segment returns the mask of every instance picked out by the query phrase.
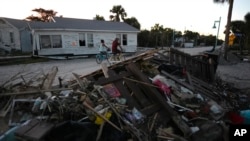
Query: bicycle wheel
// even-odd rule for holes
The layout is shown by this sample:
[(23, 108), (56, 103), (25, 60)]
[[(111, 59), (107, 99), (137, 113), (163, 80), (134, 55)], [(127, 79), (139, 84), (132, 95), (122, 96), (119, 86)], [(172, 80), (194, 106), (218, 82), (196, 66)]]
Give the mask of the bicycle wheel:
[(106, 59), (110, 66), (111, 63), (110, 60), (111, 56), (112, 55), (107, 53), (106, 58)]
[(96, 55), (96, 60), (97, 64), (100, 64), (102, 61), (102, 56), (99, 54)]

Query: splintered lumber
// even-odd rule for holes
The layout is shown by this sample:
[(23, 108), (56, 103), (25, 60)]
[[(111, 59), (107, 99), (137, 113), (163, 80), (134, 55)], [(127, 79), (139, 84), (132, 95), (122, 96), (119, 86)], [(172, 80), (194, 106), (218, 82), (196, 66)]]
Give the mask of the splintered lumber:
[(101, 66), (103, 73), (106, 79), (107, 78), (109, 77), (108, 72), (108, 68), (106, 63), (102, 63)]
[(108, 123), (115, 128), (120, 131), (123, 131), (113, 123), (110, 121), (105, 117), (101, 114), (96, 111), (95, 112), (95, 108), (94, 110), (90, 105), (85, 102), (83, 102), (83, 105), (90, 110), (99, 116)]
[(0, 117), (5, 117), (9, 111), (11, 107), (11, 103), (15, 96), (11, 96), (8, 101), (5, 105), (0, 111)]
[(81, 88), (84, 88), (84, 84), (82, 80), (78, 74), (74, 73), (72, 73), (76, 79), (76, 80), (78, 84)]
[[(125, 98), (127, 99), (128, 106), (131, 107), (137, 107), (135, 108), (140, 109), (141, 106), (130, 96), (130, 94), (129, 90), (124, 87), (123, 83), (123, 79), (121, 79), (118, 81), (113, 82), (113, 83), (115, 86), (124, 97)], [(118, 77), (120, 76), (113, 71), (114, 70), (109, 70), (108, 73), (110, 77)]]
[(36, 94), (40, 94), (46, 92), (52, 92), (61, 91), (68, 90), (72, 90), (72, 88), (60, 88), (58, 89), (51, 89), (41, 90), (27, 91), (18, 92), (12, 93), (4, 93), (0, 94), (0, 98), (2, 96), (6, 96), (19, 95), (23, 95)]
[(12, 81), (17, 78), (17, 76), (21, 74), (23, 72), (18, 72), (17, 74), (13, 75), (10, 79), (3, 83), (0, 87), (3, 87), (8, 83)]
[[(191, 134), (191, 130), (188, 126), (180, 117), (168, 104), (161, 94), (156, 88), (150, 87), (145, 87), (145, 91), (146, 89), (148, 92), (148, 97), (150, 97), (155, 100), (159, 102), (159, 103), (165, 110), (169, 115), (174, 122), (178, 127), (184, 134), (184, 136), (189, 136)], [(132, 64), (127, 65), (127, 70), (134, 74), (135, 78), (136, 76), (139, 81), (142, 81), (146, 83), (151, 83), (149, 79), (142, 73), (141, 72), (138, 68), (134, 63), (130, 63)]]
[[(171, 116), (174, 115), (174, 111), (173, 110), (166, 102), (163, 98), (161, 94), (156, 88), (145, 86), (145, 90), (146, 90), (149, 92), (147, 93), (148, 97), (149, 97), (155, 100), (159, 101), (159, 102), (164, 108)], [(141, 72), (138, 68), (134, 63), (130, 63), (132, 64), (127, 65), (127, 70), (134, 74), (134, 75), (138, 80), (143, 82), (146, 83), (150, 84), (151, 83), (149, 79), (142, 73)]]
[(42, 89), (46, 89), (44, 90), (49, 89), (50, 89), (52, 85), (56, 75), (58, 71), (58, 68), (54, 66), (54, 68), (53, 66), (51, 70), (46, 76), (46, 78), (43, 84)]
[(165, 71), (161, 71), (162, 74), (167, 77), (173, 80), (179, 84), (187, 88), (192, 91), (196, 90), (194, 88), (194, 87), (185, 82), (181, 81), (174, 76)]
[(188, 141), (186, 139), (180, 136), (173, 133), (168, 132), (168, 131), (161, 128), (160, 127), (158, 132), (161, 134), (159, 136), (163, 137), (161, 136), (165, 135), (164, 136), (168, 135), (166, 136), (174, 138), (180, 141)]
[[(124, 80), (127, 86), (133, 91), (134, 95), (134, 98), (135, 96), (137, 100), (138, 98), (138, 102), (144, 107), (150, 106), (151, 104), (151, 103), (146, 97), (141, 90), (140, 87), (139, 88), (137, 84), (136, 86), (137, 81), (135, 82), (136, 81), (130, 81), (132, 80), (134, 79), (127, 79), (129, 78), (123, 77), (126, 79)], [(131, 80), (129, 81), (127, 80)]]

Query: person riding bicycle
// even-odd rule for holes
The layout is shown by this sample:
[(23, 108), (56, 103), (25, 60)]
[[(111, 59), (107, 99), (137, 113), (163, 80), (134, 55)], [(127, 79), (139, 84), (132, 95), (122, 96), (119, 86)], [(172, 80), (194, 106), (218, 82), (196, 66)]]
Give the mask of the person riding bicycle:
[(111, 50), (106, 46), (106, 45), (103, 39), (101, 39), (101, 43), (99, 47), (99, 50), (101, 54), (103, 54), (107, 55), (107, 51)]
[[(116, 37), (112, 44), (112, 52), (114, 55), (119, 54), (122, 52), (122, 49), (120, 45), (118, 37), (117, 39)], [(119, 45), (120, 51), (118, 48)]]

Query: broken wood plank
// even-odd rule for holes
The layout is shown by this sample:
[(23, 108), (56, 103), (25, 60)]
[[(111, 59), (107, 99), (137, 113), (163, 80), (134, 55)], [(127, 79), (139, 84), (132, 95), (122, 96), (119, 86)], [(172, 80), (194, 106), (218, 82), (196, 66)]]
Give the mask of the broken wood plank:
[(6, 104), (0, 111), (0, 117), (5, 117), (11, 108), (11, 107), (12, 103), (11, 105), (12, 100), (16, 97), (15, 96), (11, 96)]
[(6, 96), (19, 95), (23, 95), (36, 94), (40, 94), (46, 92), (52, 92), (61, 91), (68, 90), (72, 90), (72, 88), (60, 88), (58, 89), (50, 89), (42, 90), (30, 91), (26, 91), (11, 93), (2, 93), (1, 92), (0, 97), (2, 96)]
[(101, 66), (103, 73), (105, 77), (105, 78), (109, 78), (108, 72), (108, 68), (106, 63), (102, 63)]
[(97, 80), (95, 82), (96, 85), (104, 85), (109, 83), (113, 83), (113, 82), (121, 80), (125, 77), (127, 77), (131, 76), (131, 74), (127, 72), (119, 75), (118, 75), (107, 78), (103, 77), (101, 77)]
[(90, 110), (99, 116), (108, 123), (112, 126), (119, 131), (123, 131), (113, 123), (110, 121), (105, 117), (101, 114), (96, 111), (95, 110), (95, 109), (90, 106), (90, 105), (85, 102), (83, 102), (83, 105)]
[(130, 88), (134, 95), (132, 96), (135, 97), (140, 104), (141, 105), (144, 107), (146, 107), (150, 105), (152, 103), (148, 100), (147, 96), (146, 98), (145, 96), (140, 89), (136, 84), (136, 83), (129, 81), (125, 79), (125, 81), (124, 79), (126, 85)]
[(82, 88), (83, 90), (84, 86), (85, 88), (84, 83), (83, 81), (78, 74), (74, 73), (72, 73), (76, 79), (77, 82), (81, 89)]
[(154, 104), (153, 104), (147, 107), (145, 107), (139, 111), (142, 111), (140, 112), (147, 116), (150, 115), (151, 115), (160, 110), (161, 108), (162, 107), (158, 104), (156, 103)]
[[(164, 98), (158, 90), (154, 88), (145, 87), (146, 90), (148, 90), (148, 94), (150, 98), (151, 97), (161, 104), (161, 105), (169, 115), (172, 119), (174, 122), (184, 134), (185, 135), (187, 136), (191, 134), (191, 130), (185, 122), (183, 122), (179, 115), (169, 106)], [(142, 73), (140, 71), (137, 66), (133, 63), (132, 63), (127, 66), (127, 70), (131, 71), (132, 74), (135, 74), (133, 75), (139, 79), (137, 80), (143, 81), (147, 83), (150, 83), (150, 80)]]
[(179, 84), (187, 88), (192, 91), (196, 90), (192, 87), (192, 86), (185, 82), (181, 81), (174, 76), (165, 71), (162, 70), (161, 73), (165, 76), (173, 80)]
[[(173, 113), (173, 109), (170, 107), (169, 106), (164, 99), (159, 91), (155, 88), (149, 87), (145, 87), (145, 90), (149, 91), (148, 92), (147, 94), (149, 98), (151, 98), (160, 102), (160, 103), (167, 111), (171, 116)], [(142, 73), (140, 71), (137, 66), (133, 63), (129, 64), (126, 68), (127, 68), (127, 70), (131, 71), (132, 75), (133, 73), (134, 75), (137, 79), (146, 83), (151, 83), (149, 79)]]
[[(113, 82), (113, 83), (125, 99), (127, 99), (128, 105), (130, 108), (136, 107), (137, 109), (141, 109), (141, 107), (131, 96), (129, 90), (124, 87), (123, 82), (122, 80), (118, 81)], [(108, 73), (110, 77), (114, 77), (118, 76), (113, 70), (109, 70)]]
[(51, 71), (46, 75), (46, 78), (44, 82), (43, 83), (42, 89), (50, 89), (52, 85), (56, 75), (58, 71), (58, 67), (54, 67), (56, 66), (52, 67)]

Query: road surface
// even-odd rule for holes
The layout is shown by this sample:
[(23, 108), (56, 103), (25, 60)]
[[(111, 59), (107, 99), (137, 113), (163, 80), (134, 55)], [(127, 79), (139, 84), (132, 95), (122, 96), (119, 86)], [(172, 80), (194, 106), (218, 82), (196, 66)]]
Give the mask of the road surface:
[[(58, 72), (56, 76), (56, 78), (61, 77), (65, 81), (71, 80), (74, 79), (72, 73), (75, 73), (81, 75), (85, 75), (101, 68), (100, 65), (95, 62), (95, 58), (81, 58), (83, 59), (63, 60), (52, 60), (47, 62), (43, 62), (27, 64), (14, 65), (4, 66), (0, 66), (0, 74), (1, 78), (0, 81), (0, 85), (11, 79), (14, 76), (18, 74), (18, 77), (23, 76), (27, 81), (30, 79), (40, 75), (41, 76), (44, 74), (48, 73), (53, 67), (58, 67)], [(59, 82), (55, 80), (54, 85), (60, 84), (59, 83)]]

